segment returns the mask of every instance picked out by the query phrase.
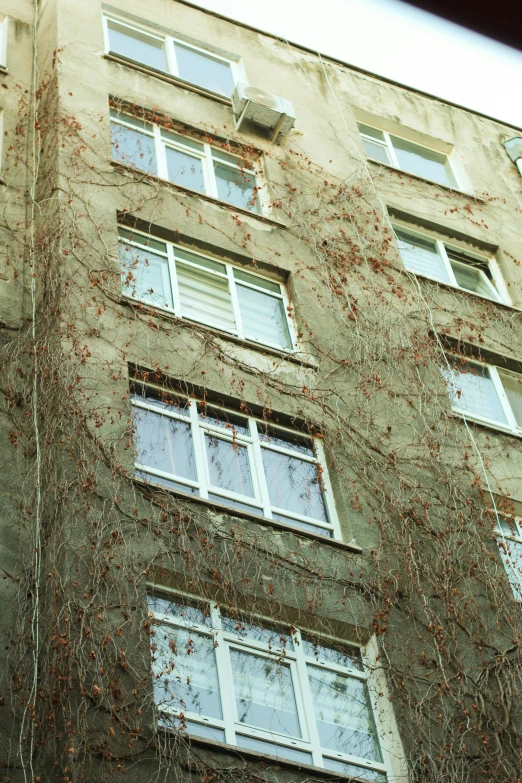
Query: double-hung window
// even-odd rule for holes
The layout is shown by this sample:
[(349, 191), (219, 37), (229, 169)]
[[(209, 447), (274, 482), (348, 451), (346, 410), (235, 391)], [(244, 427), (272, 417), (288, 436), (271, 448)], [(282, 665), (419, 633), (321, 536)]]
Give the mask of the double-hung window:
[(514, 596), (518, 601), (522, 601), (522, 519), (511, 517), (510, 518), (500, 515), (498, 519), (496, 533), (497, 541), (500, 553)]
[(254, 167), (250, 161), (231, 154), (223, 149), (168, 130), (158, 125), (111, 110), (111, 135), (113, 159), (186, 188), (232, 204), (237, 207), (261, 214), (263, 210)]
[(208, 91), (231, 98), (235, 85), (238, 80), (238, 64), (197, 46), (177, 40), (170, 36), (152, 32), (115, 18), (104, 17), (104, 28), (107, 53), (111, 53), (146, 66), (158, 71), (163, 72)]
[(447, 155), (437, 151), (362, 123), (357, 123), (364, 148), (369, 158), (389, 165), (407, 172), (453, 188), (458, 188), (458, 184)]
[(290, 429), (270, 425), (260, 420), (208, 405), (202, 407), (193, 399), (171, 395), (147, 385), (135, 384), (132, 395), (137, 477), (173, 490), (180, 491), (328, 537), (341, 538), (320, 441)]
[(505, 301), (505, 295), (500, 293), (502, 285), (494, 263), (486, 258), (462, 252), (437, 239), (396, 226), (394, 230), (397, 238), (400, 253), (405, 266), (409, 271), (496, 301)]
[(284, 287), (275, 281), (185, 249), (171, 243), (160, 241), (147, 235), (119, 227), (122, 292), (127, 296), (153, 305), (159, 309), (171, 312), (175, 315), (223, 330), (244, 339), (252, 340), (285, 351), (292, 351), (295, 346), (295, 333), (289, 315), (289, 305)]
[(167, 597), (149, 596), (153, 680), (160, 725), (176, 728), (192, 735), (327, 769), (366, 780), (387, 783), (389, 768), (381, 744), (368, 686), (368, 677), (360, 647), (311, 636), (295, 628), (276, 628), (253, 618), (243, 623), (213, 604), (198, 603), (173, 595)]
[(471, 361), (464, 361), (448, 355), (450, 367), (444, 366), (441, 371), (445, 379), (453, 409), (469, 418), (492, 425), (499, 429), (522, 436), (522, 375), (494, 366)]

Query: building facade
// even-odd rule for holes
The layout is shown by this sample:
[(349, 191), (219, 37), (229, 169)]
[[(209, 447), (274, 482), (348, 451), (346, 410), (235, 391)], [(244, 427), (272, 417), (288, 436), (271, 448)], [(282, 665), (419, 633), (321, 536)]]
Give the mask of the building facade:
[(351, 780), (384, 783), (512, 783), (521, 780), (522, 420), (522, 178), (503, 145), (522, 131), (176, 0), (126, 1), (0, 0), (3, 233), (0, 290), (2, 393), (2, 634), (0, 762), (2, 781), (245, 781)]

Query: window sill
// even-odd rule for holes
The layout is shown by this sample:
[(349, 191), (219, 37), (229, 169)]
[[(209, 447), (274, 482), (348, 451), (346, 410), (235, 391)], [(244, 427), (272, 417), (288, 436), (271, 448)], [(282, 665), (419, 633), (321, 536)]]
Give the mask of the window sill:
[(139, 62), (115, 53), (109, 52), (104, 55), (104, 59), (123, 65), (150, 76), (160, 79), (165, 82), (182, 88), (211, 99), (230, 107), (232, 103), (230, 98), (198, 86), (184, 80), (162, 71), (158, 70)]
[(133, 166), (116, 161), (111, 158), (109, 163), (116, 169), (127, 175), (137, 173), (147, 180), (158, 183), (167, 188), (215, 204), (223, 208), (232, 213), (231, 216), (234, 219), (240, 214), (253, 219), (264, 223), (276, 228), (287, 229), (285, 224), (266, 216), (220, 200), (216, 198), (185, 187), (161, 178), (156, 175), (145, 172)]
[(363, 548), (355, 543), (350, 543), (312, 533), (308, 531), (251, 513), (193, 495), (175, 490), (170, 490), (161, 484), (155, 484), (151, 481), (144, 481), (134, 477), (134, 483), (141, 488), (148, 490), (159, 489), (183, 500), (197, 503), (208, 508), (237, 518), (244, 519), (282, 531), (290, 532), (297, 536), (316, 542), (321, 542), (351, 552), (359, 554), (363, 552)]
[(492, 431), (498, 434), (511, 436), (512, 438), (522, 439), (522, 431), (520, 432), (505, 428), (502, 425), (476, 418), (469, 414), (463, 413), (453, 410), (452, 413), (453, 418), (459, 419), (460, 421), (464, 421), (470, 424), (476, 425)]
[(414, 275), (418, 278), (437, 284), (445, 289), (465, 295), (481, 301), (486, 302), (517, 313), (522, 313), (521, 309), (502, 301), (487, 297), (482, 295), (436, 279), (432, 277), (409, 270), (404, 265), (403, 269), (410, 274)]
[[(367, 783), (367, 778), (361, 778), (327, 769), (306, 764), (293, 760), (281, 758), (250, 749), (246, 749), (233, 745), (218, 742), (211, 739), (186, 735), (182, 735), (190, 745), (196, 745), (200, 747), (232, 754), (241, 758), (268, 766), (275, 766), (295, 770), (300, 770), (311, 773), (314, 779), (336, 780), (347, 781), (347, 783)], [(170, 735), (176, 735), (176, 731), (162, 726), (161, 730)]]
[(406, 178), (418, 181), (440, 188), (449, 193), (452, 193), (472, 200), (476, 202), (486, 203), (485, 199), (467, 191), (462, 190), (458, 188), (442, 184), (424, 177), (406, 171), (386, 163), (371, 158), (367, 158), (368, 162), (374, 165), (396, 173), (402, 178)]
[(0, 74), (7, 75), (9, 74), (7, 66), (1, 65), (0, 66)]
[(140, 311), (144, 310), (147, 316), (157, 317), (178, 324), (192, 326), (197, 329), (201, 329), (219, 338), (230, 342), (242, 348), (250, 349), (263, 356), (272, 356), (308, 369), (318, 370), (318, 363), (310, 356), (298, 351), (292, 352), (286, 352), (270, 346), (266, 346), (258, 342), (240, 338), (235, 335), (211, 326), (179, 317), (172, 313), (136, 299), (122, 295), (120, 301), (128, 306), (135, 307)]

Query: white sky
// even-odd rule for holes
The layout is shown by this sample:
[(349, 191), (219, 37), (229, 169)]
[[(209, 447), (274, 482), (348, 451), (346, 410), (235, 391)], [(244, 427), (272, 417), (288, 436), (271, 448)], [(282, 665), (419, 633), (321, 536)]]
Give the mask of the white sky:
[[(287, 39), (367, 70), (473, 109), (522, 128), (522, 104), (520, 89), (522, 82), (522, 52), (509, 47), (396, 0), (278, 0), (190, 0), (195, 4)], [(249, 73), (249, 78), (255, 84), (255, 74)], [(262, 75), (255, 85), (262, 87)]]

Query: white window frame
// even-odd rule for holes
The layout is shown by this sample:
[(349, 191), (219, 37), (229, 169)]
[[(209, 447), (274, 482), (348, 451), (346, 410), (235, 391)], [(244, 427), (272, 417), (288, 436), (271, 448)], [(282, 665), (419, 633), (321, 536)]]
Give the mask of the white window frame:
[[(454, 166), (451, 160), (451, 156), (437, 148), (407, 138), (395, 133), (390, 134), (388, 131), (363, 121), (358, 121), (358, 128), (361, 139), (371, 142), (381, 147), (387, 151), (388, 159), (388, 165), (412, 176), (421, 176), (421, 178), (437, 184), (443, 187), (448, 187), (459, 190), (463, 190), (463, 188)], [(399, 138), (421, 149), (425, 149), (436, 153), (445, 157), (448, 163), (449, 169), (456, 184), (451, 184), (441, 183), (426, 176), (416, 174), (407, 170), (400, 165), (397, 155), (392, 142), (391, 135)], [(359, 128), (360, 124), (366, 125), (384, 135), (384, 142), (365, 133)], [(370, 156), (365, 150), (368, 158), (377, 162), (382, 163), (382, 162)]]
[(503, 550), (504, 542), (509, 541), (520, 544), (522, 549), (522, 518), (519, 517), (509, 516), (499, 513), (499, 517), (514, 528), (513, 532), (506, 532), (501, 526), (498, 521), (494, 531), (500, 553), (501, 560), (507, 575), (515, 600), (522, 602), (522, 551), (520, 557), (519, 573), (515, 574), (504, 560), (509, 556), (507, 551)]
[[(192, 604), (196, 603), (208, 610), (209, 624), (204, 625), (191, 621), (185, 621), (172, 615), (149, 610), (149, 616), (159, 624), (184, 628), (214, 640), (214, 645), (223, 719), (212, 718), (185, 710), (181, 711), (166, 705), (157, 708), (159, 712), (224, 731), (226, 744), (241, 748), (236, 741), (237, 734), (312, 754), (311, 766), (328, 769), (323, 762), (325, 758), (356, 765), (363, 770), (375, 771), (388, 776), (389, 781), (396, 779), (393, 760), (384, 740), (385, 732), (379, 715), (383, 707), (372, 681), (372, 670), (377, 668), (377, 650), (373, 639), (365, 647), (359, 643), (345, 642), (323, 633), (318, 635), (296, 627), (282, 627), (281, 632), (294, 641), (284, 649), (250, 638), (239, 630), (235, 632), (223, 630), (219, 605), (201, 600), (179, 591), (148, 583), (149, 592), (181, 603), (184, 599)], [(371, 715), (374, 720), (379, 748), (383, 759), (383, 763), (321, 747), (315, 716), (315, 710), (307, 672), (308, 665), (357, 679), (366, 683), (369, 698)], [(270, 657), (290, 668), (297, 712), (303, 737), (296, 738), (244, 724), (236, 720), (233, 673), (228, 652), (232, 648)], [(302, 633), (321, 643), (348, 646), (360, 651), (362, 670), (306, 655), (302, 639)], [(273, 628), (275, 623), (260, 616), (252, 616), (252, 625), (267, 623)]]
[[(273, 520), (275, 514), (283, 517), (285, 521), (275, 520), (276, 524), (289, 525), (299, 531), (299, 522), (325, 531), (324, 535), (340, 541), (342, 537), (322, 445), (319, 439), (279, 425), (274, 425), (273, 430), (293, 436), (300, 436), (309, 441), (315, 456), (310, 455), (261, 440), (257, 424), (261, 420), (208, 403), (212, 409), (223, 412), (223, 421), (227, 422), (227, 415), (234, 417), (240, 416), (248, 422), (249, 435), (238, 432), (234, 427), (226, 429), (215, 425), (200, 416), (196, 400), (174, 392), (171, 397), (187, 403), (186, 414), (173, 406), (168, 410), (145, 399), (132, 399), (132, 407), (146, 410), (190, 424), (197, 476), (197, 480), (192, 480), (149, 467), (135, 460), (135, 469), (148, 476), (147, 480), (153, 483), (155, 477), (187, 486), (187, 491), (194, 490), (199, 494), (192, 495), (209, 501), (209, 493), (225, 505), (229, 500), (251, 508), (251, 513), (260, 517)], [(262, 458), (262, 449), (267, 449), (317, 465), (321, 473), (322, 495), (328, 522), (272, 506)], [(240, 446), (245, 446), (247, 450), (254, 494), (253, 498), (211, 485), (208, 469), (205, 439), (207, 433)], [(149, 389), (165, 393), (165, 389), (153, 384), (136, 381), (136, 396), (140, 398), (139, 389)], [(235, 508), (230, 505), (232, 515)], [(322, 533), (313, 531), (317, 536)]]
[[(176, 249), (219, 263), (227, 269), (225, 273), (207, 270), (197, 266), (184, 259), (180, 259), (183, 264), (215, 276), (221, 280), (227, 280), (231, 298), (232, 312), (237, 328), (229, 333), (247, 342), (254, 342), (264, 346), (270, 347), (285, 353), (294, 353), (298, 350), (297, 339), (297, 333), (290, 313), (292, 309), (285, 286), (277, 280), (272, 279), (230, 263), (222, 259), (212, 257), (205, 254), (136, 230), (124, 225), (118, 226), (132, 234), (132, 240), (119, 237), (119, 244), (138, 248), (167, 259), (169, 279), (174, 305), (173, 309), (135, 297), (125, 294), (126, 298), (136, 301), (145, 302), (155, 309), (173, 314), (177, 317), (192, 320), (186, 316), (182, 316), (176, 269)], [(288, 329), (292, 347), (288, 349), (250, 337), (246, 337), (243, 328), (242, 319), (236, 286), (239, 285), (246, 287), (282, 301), (283, 305), (285, 321)], [(255, 278), (266, 280), (279, 286), (280, 293), (269, 291), (261, 286), (257, 287), (244, 281), (236, 281), (233, 271), (235, 269), (245, 272)], [(164, 244), (167, 250), (166, 254), (161, 251), (147, 245), (145, 241), (140, 244), (140, 237), (151, 239)], [(199, 321), (194, 321), (210, 328), (218, 328)], [(228, 331), (221, 326), (221, 331)]]
[[(513, 434), (522, 437), (522, 427), (518, 425), (502, 383), (499, 371), (511, 375), (519, 376), (519, 374), (503, 368), (499, 368), (495, 365), (482, 363), (466, 358), (465, 361), (467, 365), (474, 365), (482, 369), (486, 368), (489, 373), (502, 408), (508, 423), (507, 425), (484, 416), (470, 412), (452, 403), (452, 410), (461, 415), (466, 419), (489, 425), (501, 431)], [(457, 357), (448, 354), (448, 359), (452, 369), (460, 363)], [(443, 373), (448, 370), (446, 365), (440, 368)], [(445, 377), (446, 384), (449, 384)]]
[[(158, 41), (163, 41), (168, 70), (164, 72), (185, 83), (190, 84), (207, 93), (229, 99), (232, 97), (219, 92), (215, 92), (203, 86), (180, 77), (175, 50), (176, 44), (228, 65), (230, 69), (234, 85), (247, 80), (241, 63), (224, 57), (208, 50), (169, 35), (156, 32), (148, 28), (110, 14), (103, 14), (103, 26), (105, 50), (105, 54), (111, 54), (124, 59), (131, 59), (112, 50), (110, 46), (109, 22), (114, 23), (131, 31), (145, 35)], [(153, 72), (157, 71), (146, 63), (142, 63), (142, 67), (149, 68)], [(135, 58), (133, 62), (141, 62)]]
[[(188, 137), (189, 139), (204, 148), (200, 151), (190, 146), (186, 146), (162, 135), (162, 126), (143, 119), (144, 124), (151, 128), (138, 128), (134, 125), (124, 122), (125, 113), (111, 110), (110, 122), (143, 134), (153, 138), (157, 170), (157, 176), (162, 179), (176, 184), (169, 179), (166, 147), (176, 149), (201, 161), (205, 186), (205, 195), (209, 196), (224, 204), (228, 204), (233, 208), (245, 210), (245, 208), (222, 200), (219, 195), (214, 168), (214, 162), (239, 171), (245, 171), (254, 178), (256, 191), (256, 202), (260, 208), (246, 211), (253, 215), (266, 216), (270, 209), (270, 202), (268, 196), (268, 189), (265, 181), (256, 168), (249, 169), (214, 156), (212, 151), (220, 152), (240, 160), (240, 157), (231, 152), (221, 150), (215, 145)], [(192, 190), (185, 185), (176, 185), (196, 194), (202, 195), (200, 191)], [(173, 134), (183, 137), (184, 134), (172, 129)], [(171, 132), (164, 129), (167, 134)], [(133, 164), (122, 164), (131, 166)]]
[(9, 18), (6, 15), (0, 22), (0, 67), (7, 68), (7, 46), (8, 30)]
[[(421, 239), (428, 239), (435, 242), (439, 256), (442, 260), (450, 282), (445, 281), (433, 276), (408, 269), (399, 247), (399, 253), (406, 269), (412, 274), (429, 279), (444, 285), (449, 285), (472, 295), (511, 306), (512, 304), (498, 264), (494, 256), (484, 256), (470, 252), (448, 242), (443, 241), (433, 234), (417, 230), (404, 223), (392, 221), (392, 229), (402, 230)], [(488, 297), (484, 295), (470, 290), (459, 285), (454, 274), (447, 251), (456, 253), (462, 256), (468, 256), (472, 259), (485, 263), (490, 271), (493, 282), (491, 282), (485, 273), (481, 270), (483, 275), (487, 282), (496, 292), (497, 296)], [(399, 238), (395, 235), (396, 243), (400, 242)]]

